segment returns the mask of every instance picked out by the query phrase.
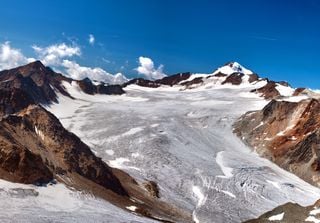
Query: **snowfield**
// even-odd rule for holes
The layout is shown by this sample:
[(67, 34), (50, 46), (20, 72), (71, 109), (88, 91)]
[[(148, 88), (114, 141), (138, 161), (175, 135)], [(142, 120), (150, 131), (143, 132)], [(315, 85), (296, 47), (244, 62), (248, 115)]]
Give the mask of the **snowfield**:
[[(195, 222), (212, 223), (239, 222), (257, 217), (281, 204), (291, 201), (304, 205), (310, 205), (320, 198), (320, 190), (308, 184), (297, 177), (281, 169), (269, 161), (260, 157), (241, 142), (232, 132), (232, 124), (241, 115), (250, 110), (260, 109), (268, 102), (252, 93), (247, 93), (255, 87), (251, 85), (239, 86), (225, 85), (216, 87), (210, 84), (189, 90), (182, 90), (178, 87), (162, 87), (154, 89), (130, 85), (125, 89), (126, 95), (116, 96), (97, 95), (92, 96), (81, 93), (75, 84), (63, 83), (67, 90), (76, 100), (60, 95), (58, 104), (51, 105), (48, 109), (58, 117), (66, 128), (79, 136), (100, 157), (111, 166), (123, 169), (141, 182), (148, 180), (156, 181), (159, 186), (161, 199), (174, 204), (192, 213)], [(41, 220), (52, 219), (61, 222), (77, 221), (82, 222), (92, 222), (97, 219), (101, 222), (152, 222), (151, 220), (139, 218), (104, 201), (63, 188), (64, 193), (72, 193), (66, 209), (62, 208), (65, 204), (64, 200), (57, 199), (54, 204), (43, 204), (42, 198), (30, 197), (16, 198), (9, 194), (0, 192), (2, 210), (0, 219), (10, 219), (10, 214), (19, 210), (22, 222), (23, 216), (41, 214)], [(51, 193), (51, 187), (37, 189), (41, 193)], [(134, 211), (135, 207), (128, 207), (128, 211)], [(34, 222), (40, 219), (33, 215)], [(7, 184), (0, 183), (0, 189)], [(19, 208), (15, 208), (15, 203), (19, 204)], [(51, 206), (60, 208), (50, 209)]]

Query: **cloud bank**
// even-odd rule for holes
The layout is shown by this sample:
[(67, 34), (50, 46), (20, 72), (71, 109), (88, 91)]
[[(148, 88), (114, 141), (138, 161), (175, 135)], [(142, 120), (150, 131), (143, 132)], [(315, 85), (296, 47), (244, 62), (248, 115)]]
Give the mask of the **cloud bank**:
[(71, 46), (64, 43), (60, 43), (62, 44), (55, 44), (45, 47), (40, 47), (35, 45), (33, 46), (32, 47), (38, 56), (39, 59), (47, 66), (57, 66), (61, 65), (63, 57), (64, 58), (68, 58), (75, 56), (79, 56), (81, 55), (81, 51), (79, 47), (75, 45), (76, 46)]
[(120, 84), (125, 82), (129, 80), (122, 74), (118, 73), (114, 75), (110, 73), (99, 67), (95, 67), (93, 68), (79, 65), (73, 58), (78, 57), (82, 54), (80, 47), (74, 44), (70, 45), (66, 44), (67, 43), (54, 44), (44, 47), (33, 45), (32, 47), (36, 55), (36, 58), (31, 58), (27, 57), (18, 49), (12, 47), (8, 41), (0, 44), (0, 70), (9, 69), (23, 65), (31, 62), (36, 60), (40, 60), (44, 65), (49, 66), (74, 79), (79, 80), (83, 79), (87, 77), (93, 80), (100, 81), (111, 84)]
[(93, 68), (82, 66), (81, 66), (77, 63), (74, 61), (67, 60), (63, 60), (62, 65), (65, 69), (66, 72), (71, 78), (79, 80), (79, 79), (83, 79), (87, 77), (91, 79), (92, 80), (102, 81), (106, 83), (119, 84), (120, 84), (125, 82), (129, 80), (122, 74), (120, 73), (113, 75), (98, 67)]
[(33, 58), (28, 58), (23, 55), (19, 49), (12, 48), (9, 41), (0, 44), (0, 70), (8, 69), (19, 66), (24, 64), (29, 63), (36, 60)]
[(141, 56), (139, 58), (139, 65), (135, 70), (140, 74), (144, 75), (146, 78), (151, 80), (160, 79), (166, 76), (168, 76), (164, 73), (163, 72), (163, 65), (159, 65), (159, 67), (157, 68), (155, 68), (154, 63), (150, 58)]

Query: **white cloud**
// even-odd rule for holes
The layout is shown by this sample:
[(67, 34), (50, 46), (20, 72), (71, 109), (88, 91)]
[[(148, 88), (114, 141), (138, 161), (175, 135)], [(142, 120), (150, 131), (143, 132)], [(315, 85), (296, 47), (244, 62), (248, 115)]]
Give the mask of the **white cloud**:
[(157, 68), (154, 67), (154, 65), (153, 61), (149, 58), (140, 56), (139, 58), (139, 62), (140, 66), (135, 69), (139, 74), (143, 74), (147, 79), (151, 79), (151, 80), (163, 78), (167, 75), (163, 73), (163, 65), (161, 65)]
[(89, 34), (89, 39), (88, 40), (90, 45), (94, 45), (95, 41), (95, 38), (93, 34)]
[(9, 42), (4, 43), (0, 44), (0, 70), (9, 69), (35, 61), (36, 59), (41, 61), (47, 66), (51, 66), (53, 69), (73, 78), (78, 80), (83, 79), (87, 77), (93, 80), (102, 81), (106, 83), (115, 84), (120, 84), (125, 82), (129, 80), (122, 74), (120, 73), (113, 75), (101, 68), (97, 67), (92, 68), (79, 65), (76, 61), (68, 60), (70, 58), (81, 55), (81, 50), (79, 46), (73, 45), (68, 45), (64, 43), (59, 44), (55, 44), (44, 47), (40, 47), (36, 45), (32, 46), (38, 58), (28, 58), (22, 53), (20, 49), (16, 49), (11, 47)]
[(28, 58), (23, 55), (19, 49), (12, 48), (10, 45), (10, 42), (7, 41), (7, 42), (1, 44), (0, 47), (0, 70), (13, 68), (31, 62), (35, 60), (34, 58)]
[(102, 81), (106, 83), (115, 84), (120, 84), (125, 82), (129, 80), (122, 74), (120, 73), (113, 75), (98, 67), (93, 68), (89, 67), (81, 66), (77, 63), (74, 61), (67, 60), (63, 60), (62, 65), (65, 69), (66, 74), (67, 74), (72, 78), (78, 80), (79, 80), (83, 79), (87, 77), (91, 79), (92, 80)]
[(75, 45), (68, 45), (64, 43), (60, 43), (62, 44), (56, 44), (48, 46), (43, 48), (35, 45), (31, 47), (35, 50), (35, 51), (42, 62), (43, 63), (47, 66), (57, 66), (61, 64), (63, 59), (68, 58), (75, 56), (80, 56), (81, 54), (81, 48)]

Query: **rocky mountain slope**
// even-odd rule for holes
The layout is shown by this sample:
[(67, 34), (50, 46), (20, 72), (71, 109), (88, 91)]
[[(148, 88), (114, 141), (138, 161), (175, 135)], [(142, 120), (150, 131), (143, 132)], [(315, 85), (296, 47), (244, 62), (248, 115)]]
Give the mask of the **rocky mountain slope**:
[[(45, 67), (39, 60), (34, 62), (14, 69), (1, 71), (0, 74), (0, 115), (10, 114), (18, 111), (26, 107), (31, 104), (49, 104), (57, 101), (57, 93), (70, 97), (69, 93), (62, 87), (61, 82), (63, 81), (70, 82), (75, 81), (60, 74), (55, 72), (48, 67)], [(76, 81), (80, 87), (85, 93), (92, 94), (98, 93), (101, 94), (123, 94), (124, 92), (119, 85), (106, 85), (103, 83), (93, 84), (91, 80), (85, 78), (84, 80)]]
[(296, 174), (305, 180), (315, 185), (319, 186), (319, 172), (320, 168), (319, 151), (319, 131), (320, 121), (318, 113), (320, 108), (320, 102), (316, 99), (307, 99), (297, 102), (279, 101), (273, 100), (260, 111), (250, 112), (244, 115), (235, 125), (235, 132), (247, 143), (254, 148), (260, 154), (267, 157), (282, 167)]

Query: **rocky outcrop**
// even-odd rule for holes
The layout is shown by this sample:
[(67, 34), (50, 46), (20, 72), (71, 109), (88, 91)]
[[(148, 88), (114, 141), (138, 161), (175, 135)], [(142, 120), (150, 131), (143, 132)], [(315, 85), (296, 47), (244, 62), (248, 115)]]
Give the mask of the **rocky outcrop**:
[(229, 83), (233, 85), (240, 85), (242, 82), (242, 77), (245, 75), (242, 73), (234, 73), (228, 76), (227, 77), (222, 83), (222, 84), (226, 84)]
[(319, 100), (313, 99), (308, 99), (298, 102), (290, 102), (273, 100), (260, 111), (250, 112), (242, 116), (234, 125), (234, 132), (256, 151), (260, 154), (270, 159), (283, 168), (294, 173), (303, 179), (314, 185), (320, 186), (320, 176), (319, 172), (320, 168), (320, 118), (319, 114), (320, 104)]
[(293, 96), (298, 96), (302, 94), (306, 89), (307, 88), (299, 88), (295, 89), (295, 90), (293, 94)]
[(320, 216), (318, 211), (320, 207), (320, 201), (317, 201), (315, 204), (305, 207), (298, 205), (300, 204), (291, 203), (287, 203), (280, 206), (262, 215), (256, 219), (246, 221), (245, 223), (268, 223), (272, 222), (291, 223), (312, 222), (316, 222), (320, 221), (318, 220)]
[(172, 86), (177, 84), (190, 78), (191, 74), (190, 72), (185, 72), (187, 73), (180, 73), (173, 75), (165, 77), (161, 79), (154, 81), (159, 84)]
[(144, 87), (155, 88), (160, 87), (160, 84), (150, 80), (148, 80), (141, 78), (136, 78), (134, 79), (133, 79), (123, 84), (122, 87), (127, 87), (128, 85), (135, 84), (139, 86)]
[(272, 81), (268, 81), (268, 83), (264, 86), (260, 88), (252, 90), (251, 92), (259, 93), (266, 99), (272, 99), (277, 97), (280, 96), (280, 92), (276, 89), (276, 82)]
[(143, 184), (143, 185), (149, 193), (150, 195), (151, 196), (155, 198), (160, 198), (160, 194), (158, 186), (156, 182), (152, 181), (148, 181), (144, 183)]
[(81, 90), (86, 93), (91, 95), (98, 94), (116, 95), (120, 95), (125, 93), (125, 92), (120, 85), (107, 85), (103, 83), (100, 83), (96, 85), (92, 83), (92, 82), (89, 78), (85, 78), (85, 79), (78, 81), (77, 82)]
[(165, 77), (161, 79), (155, 80), (155, 81), (143, 79), (144, 78), (139, 78), (133, 79), (122, 85), (124, 87), (129, 86), (127, 85), (135, 84), (139, 86), (145, 87), (156, 88), (162, 86), (160, 85), (164, 85), (171, 86), (176, 85), (183, 81), (187, 80), (191, 75), (192, 74), (188, 72), (186, 73), (181, 73)]
[(250, 83), (251, 83), (255, 82), (259, 80), (259, 76), (256, 74), (254, 73), (250, 75), (248, 81)]
[(195, 78), (189, 81), (182, 82), (181, 85), (187, 87), (185, 88), (189, 88), (194, 85), (202, 84), (204, 82), (202, 77), (199, 77)]

